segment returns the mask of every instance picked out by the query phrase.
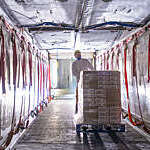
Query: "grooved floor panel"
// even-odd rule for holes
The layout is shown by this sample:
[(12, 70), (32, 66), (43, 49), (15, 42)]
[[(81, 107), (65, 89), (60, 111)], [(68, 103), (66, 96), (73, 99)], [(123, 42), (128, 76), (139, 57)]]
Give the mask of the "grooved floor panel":
[(27, 130), (25, 135), (20, 139), (19, 140), (13, 149), (16, 150), (72, 150), (126, 150), (149, 150), (150, 148), (150, 142), (146, 140), (143, 136), (133, 129), (133, 128), (126, 124), (126, 132), (122, 133), (101, 133), (97, 134), (89, 133), (88, 135), (84, 134), (84, 136), (82, 133), (80, 138), (76, 136), (75, 127), (73, 120), (74, 115), (75, 101), (73, 95), (68, 98), (69, 96), (65, 95), (64, 96), (52, 101), (48, 105), (43, 112), (39, 114), (39, 115), (35, 120), (33, 124)]

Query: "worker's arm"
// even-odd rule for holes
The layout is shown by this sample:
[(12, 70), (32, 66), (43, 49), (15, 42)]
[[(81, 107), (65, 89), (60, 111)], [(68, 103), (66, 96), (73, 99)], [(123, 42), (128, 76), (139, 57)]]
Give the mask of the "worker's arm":
[(73, 75), (77, 77), (77, 69), (74, 63), (72, 65), (72, 71)]
[(87, 66), (90, 70), (94, 70), (94, 68), (91, 63), (87, 60)]

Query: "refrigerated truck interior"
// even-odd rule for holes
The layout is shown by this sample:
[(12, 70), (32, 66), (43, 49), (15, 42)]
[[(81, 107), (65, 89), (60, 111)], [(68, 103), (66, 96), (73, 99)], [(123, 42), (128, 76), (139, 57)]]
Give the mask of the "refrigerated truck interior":
[[(0, 0), (0, 150), (95, 150), (150, 150), (150, 39), (150, 15), (149, 10), (150, 4), (150, 0), (46, 0)], [(92, 65), (91, 69), (84, 68), (82, 62), (85, 61)], [(73, 64), (78, 63), (77, 69), (73, 71)], [(82, 56), (78, 58), (74, 53), (78, 51)], [(78, 78), (75, 76), (74, 71), (79, 71)]]

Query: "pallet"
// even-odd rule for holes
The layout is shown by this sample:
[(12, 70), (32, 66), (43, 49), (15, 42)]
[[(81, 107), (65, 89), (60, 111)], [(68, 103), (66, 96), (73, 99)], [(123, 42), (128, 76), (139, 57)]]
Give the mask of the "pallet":
[(76, 124), (76, 131), (77, 135), (80, 135), (80, 132), (84, 133), (88, 133), (91, 132), (89, 133), (102, 132), (108, 133), (111, 132), (125, 132), (125, 124), (121, 124), (121, 123), (119, 124), (108, 124), (110, 125), (102, 124), (97, 125), (91, 124)]

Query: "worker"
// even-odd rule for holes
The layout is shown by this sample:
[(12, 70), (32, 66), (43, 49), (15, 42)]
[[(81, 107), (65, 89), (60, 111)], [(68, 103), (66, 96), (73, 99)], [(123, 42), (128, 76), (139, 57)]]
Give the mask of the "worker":
[(74, 53), (74, 55), (76, 59), (77, 60), (73, 62), (72, 65), (72, 72), (73, 74), (76, 78), (77, 83), (76, 92), (76, 108), (75, 113), (79, 112), (78, 111), (78, 83), (80, 79), (80, 73), (81, 71), (90, 70), (94, 70), (94, 69), (91, 63), (86, 59), (81, 58), (81, 54), (80, 50), (76, 50)]

